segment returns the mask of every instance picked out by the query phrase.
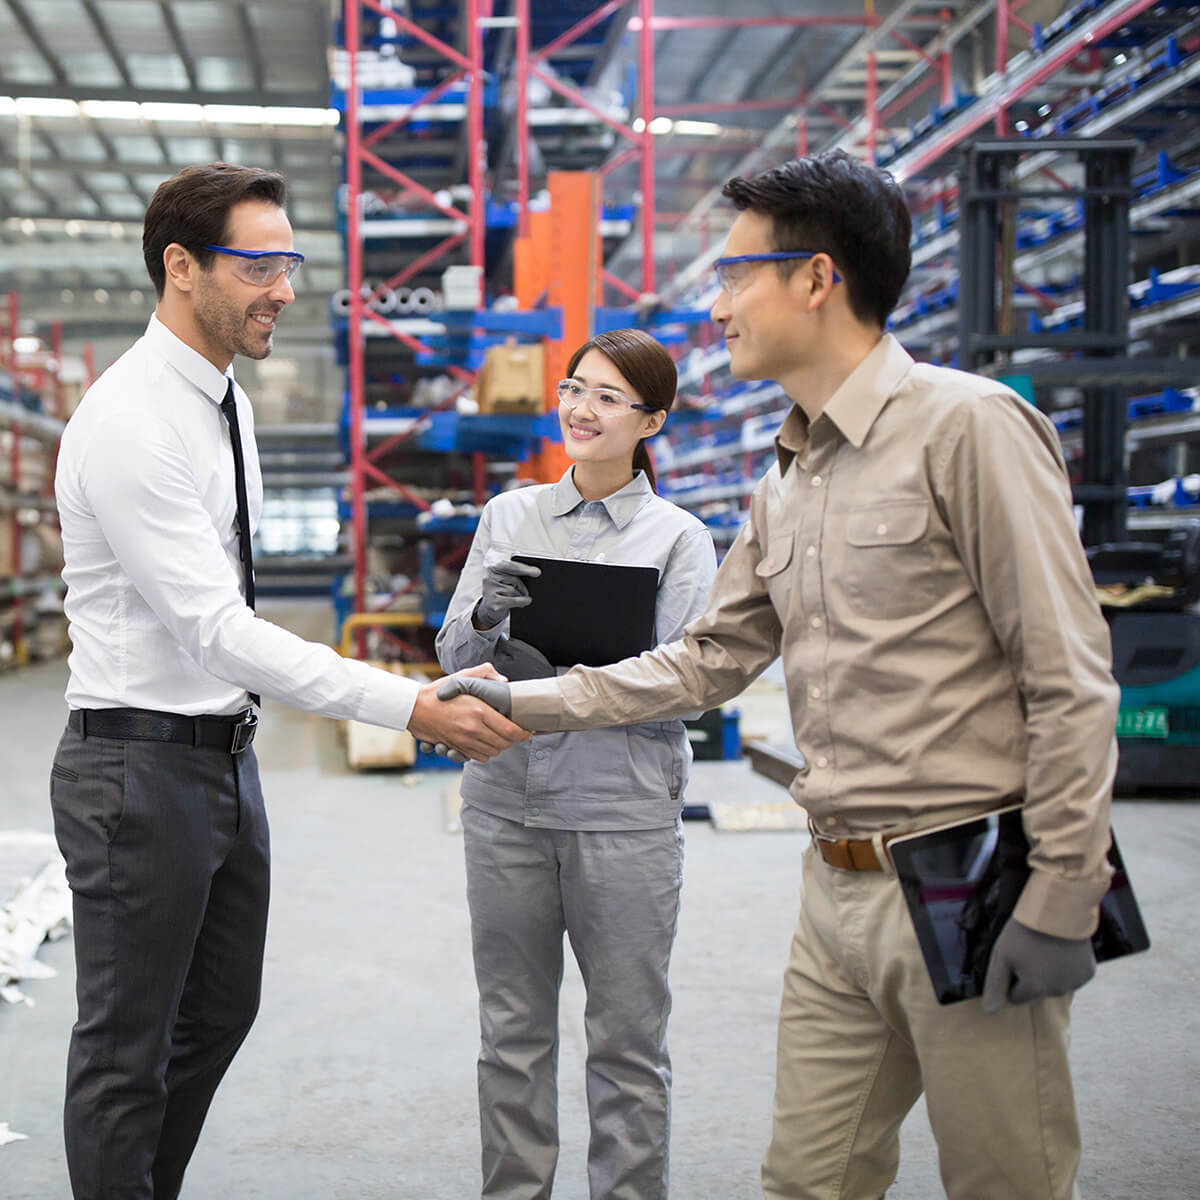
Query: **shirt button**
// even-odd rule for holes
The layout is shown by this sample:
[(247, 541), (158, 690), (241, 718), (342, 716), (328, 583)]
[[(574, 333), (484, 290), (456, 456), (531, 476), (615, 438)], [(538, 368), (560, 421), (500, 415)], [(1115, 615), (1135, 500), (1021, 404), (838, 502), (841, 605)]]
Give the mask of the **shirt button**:
[(813, 686), (810, 690), (809, 694), (812, 699), (817, 700), (821, 698), (822, 692), (820, 687)]
[(885, 523), (881, 523), (876, 526), (876, 535), (883, 535), (887, 533), (887, 526)]
[(822, 482), (822, 478), (819, 474), (813, 476), (810, 482), (812, 487), (819, 487)]
[(531, 816), (535, 817), (540, 816), (540, 808), (534, 807), (529, 810)]
[(817, 553), (817, 547), (814, 545), (809, 545), (805, 551), (806, 557), (811, 558), (815, 557)]
[(814, 629), (819, 629), (822, 625), (822, 618), (819, 616), (813, 616), (810, 620), (810, 626)]
[(823, 756), (818, 756), (815, 761), (815, 764), (818, 768), (823, 769), (829, 765), (829, 761), (827, 757)]
[(535, 759), (542, 760), (546, 758), (548, 752), (543, 750), (537, 750), (534, 755)]

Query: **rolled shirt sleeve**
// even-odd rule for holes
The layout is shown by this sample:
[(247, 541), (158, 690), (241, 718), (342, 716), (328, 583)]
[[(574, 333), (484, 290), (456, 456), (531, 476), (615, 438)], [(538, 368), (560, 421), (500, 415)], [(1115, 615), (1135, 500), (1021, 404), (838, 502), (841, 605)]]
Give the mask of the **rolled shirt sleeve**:
[(753, 513), (717, 570), (704, 613), (685, 628), (681, 639), (604, 668), (577, 668), (556, 679), (519, 682), (511, 685), (513, 721), (534, 733), (666, 720), (705, 710), (737, 695), (778, 656), (781, 633), (779, 622), (763, 582), (754, 571), (762, 556)]
[(482, 595), (482, 582), (487, 556), (492, 544), (492, 508), (490, 504), (484, 507), (467, 559), (462, 569), (441, 629), (436, 637), (436, 650), (440, 664), (448, 672), (459, 671), (491, 661), (499, 642), (506, 632), (509, 623), (507, 617), (495, 627), (481, 631), (475, 628), (472, 621), (474, 611)]
[(1006, 394), (963, 408), (957, 414), (957, 428), (948, 432), (937, 469), (947, 516), (962, 562), (977, 591), (1024, 701), (1027, 750), (1023, 820), (1030, 847), (1031, 876), (1016, 907), (1015, 918), (1032, 928), (1061, 937), (1088, 937), (1095, 928), (1099, 903), (1108, 886), (1109, 809), (1117, 756), (1115, 724), (1120, 692), (1111, 675), (1111, 643), (1073, 517), (1069, 483), (1055, 430), (1041, 413), (1015, 396)]

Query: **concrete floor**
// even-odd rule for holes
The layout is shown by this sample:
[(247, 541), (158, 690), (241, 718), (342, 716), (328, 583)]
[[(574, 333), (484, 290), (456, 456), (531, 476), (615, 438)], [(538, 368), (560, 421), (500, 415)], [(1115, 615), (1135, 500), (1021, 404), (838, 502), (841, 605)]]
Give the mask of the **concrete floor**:
[[(258, 747), (273, 828), (274, 890), (261, 1017), (216, 1098), (183, 1192), (184, 1200), (257, 1197), (278, 1200), (466, 1200), (478, 1193), (474, 1061), (478, 1039), (460, 837), (445, 830), (443, 794), (451, 775), (350, 774), (332, 723), (268, 703)], [(1145, 802), (1117, 804), (1113, 821), (1155, 945), (1150, 953), (1106, 966), (1076, 1000), (1073, 1055), (1085, 1143), (1080, 1189), (1088, 1200), (1183, 1200), (1200, 1197), (1200, 1128), (1195, 1097), (1200, 1055), (1195, 884), (1200, 856), (1200, 804)], [(775, 1023), (781, 976), (797, 906), (798, 865), (806, 834), (717, 832), (707, 823), (689, 822), (682, 914), (672, 973), (675, 1004), (670, 1037), (675, 1065), (672, 1194), (680, 1200), (753, 1200), (770, 1114)], [(0, 1120), (29, 1139), (0, 1147), (0, 1196), (7, 1200), (61, 1200), (69, 1196), (60, 1136), (62, 1077), (74, 1005), (70, 938), (42, 948), (41, 959), (59, 970), (58, 978), (25, 985), (35, 1008), (0, 1006)], [(64, 664), (52, 663), (0, 676), (2, 743), (0, 829), (50, 830), (46, 777), (63, 718)], [(564, 986), (560, 1086), (562, 1148), (555, 1200), (584, 1200), (586, 1127), (583, 1093), (582, 988), (572, 963)], [(902, 1165), (892, 1200), (928, 1200), (941, 1194), (925, 1112), (920, 1104), (904, 1127)], [(783, 794), (740, 763), (696, 766), (691, 802), (756, 795), (773, 802)], [(289, 621), (325, 637), (323, 609), (285, 613)]]

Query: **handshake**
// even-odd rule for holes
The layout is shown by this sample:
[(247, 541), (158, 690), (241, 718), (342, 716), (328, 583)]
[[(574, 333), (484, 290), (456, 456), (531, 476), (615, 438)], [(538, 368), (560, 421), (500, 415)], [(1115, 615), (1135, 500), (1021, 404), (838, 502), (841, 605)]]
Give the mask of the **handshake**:
[(460, 762), (471, 760), (485, 762), (515, 744), (530, 738), (531, 734), (511, 721), (511, 699), (508, 681), (489, 663), (456, 674), (423, 687), (419, 693), (408, 728), (426, 751), (433, 749)]

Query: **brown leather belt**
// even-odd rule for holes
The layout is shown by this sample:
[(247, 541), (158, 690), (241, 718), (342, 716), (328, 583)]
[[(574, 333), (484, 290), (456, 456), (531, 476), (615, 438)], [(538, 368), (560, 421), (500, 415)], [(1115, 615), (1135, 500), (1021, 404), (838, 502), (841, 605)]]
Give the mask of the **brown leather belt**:
[[(827, 863), (839, 869), (851, 871), (864, 871), (883, 870), (884, 866), (877, 855), (874, 842), (869, 839), (832, 838), (821, 834), (810, 821), (809, 827), (814, 846)], [(883, 835), (884, 845), (898, 834)]]

